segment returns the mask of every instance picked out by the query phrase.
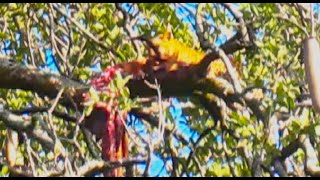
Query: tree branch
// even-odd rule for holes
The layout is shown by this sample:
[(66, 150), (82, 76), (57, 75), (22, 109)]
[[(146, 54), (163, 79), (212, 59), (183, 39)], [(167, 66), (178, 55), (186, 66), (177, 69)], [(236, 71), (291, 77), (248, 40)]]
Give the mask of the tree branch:
[(230, 3), (222, 3), (222, 5), (228, 9), (235, 18), (236, 20), (240, 25), (240, 32), (242, 36), (243, 42), (245, 43), (249, 43), (250, 45), (250, 35), (245, 23), (244, 19), (242, 14), (234, 4)]
[(107, 168), (110, 170), (123, 166), (126, 166), (136, 164), (142, 164), (146, 162), (146, 159), (122, 159), (115, 161), (111, 161), (107, 162), (102, 160), (99, 161), (95, 160), (87, 162), (86, 164), (80, 167), (77, 173), (78, 176), (88, 176), (94, 173), (101, 172), (105, 170)]
[(42, 145), (51, 150), (55, 149), (54, 148), (54, 140), (48, 136), (48, 133), (43, 130), (35, 128), (35, 121), (39, 120), (40, 117), (37, 115), (32, 116), (32, 118), (23, 118), (22, 116), (18, 116), (5, 109), (3, 105), (1, 103), (0, 106), (0, 121), (3, 121), (6, 125), (7, 126), (16, 131), (20, 131), (27, 132), (28, 135), (38, 140)]
[(318, 157), (315, 150), (312, 145), (310, 141), (310, 139), (308, 135), (301, 135), (299, 139), (299, 141), (301, 144), (302, 149), (304, 150), (305, 156), (305, 169), (306, 173), (311, 175), (314, 176), (320, 176), (320, 167), (318, 164)]
[(98, 40), (90, 31), (86, 29), (78, 22), (67, 14), (61, 7), (53, 6), (54, 9), (58, 12), (64, 16), (73, 23), (76, 27), (80, 29), (80, 32), (87, 36), (88, 37), (94, 42), (101, 47), (107, 51), (110, 51), (115, 54), (119, 57), (121, 57), (115, 50), (109, 47), (104, 43)]
[[(133, 25), (134, 27), (136, 20), (137, 22), (137, 17), (134, 17), (136, 18), (132, 20), (127, 11), (122, 8), (120, 3), (115, 3), (115, 5), (116, 9), (122, 13), (124, 19), (123, 23), (123, 27), (126, 32), (130, 38), (137, 37), (137, 33), (134, 30)], [(137, 56), (138, 58), (142, 56), (142, 52), (138, 41), (134, 41), (132, 38), (131, 41), (136, 52), (137, 52)]]
[(205, 50), (209, 49), (210, 46), (211, 48), (209, 40), (204, 37), (204, 33), (203, 20), (204, 22), (203, 10), (205, 6), (205, 3), (199, 3), (197, 8), (196, 15), (196, 34), (199, 40), (201, 48)]

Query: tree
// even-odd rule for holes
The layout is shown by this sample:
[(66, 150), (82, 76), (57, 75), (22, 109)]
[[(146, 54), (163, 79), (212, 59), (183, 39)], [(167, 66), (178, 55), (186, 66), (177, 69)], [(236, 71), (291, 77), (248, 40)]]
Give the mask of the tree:
[[(320, 172), (318, 164), (319, 124), (317, 114), (310, 104), (301, 51), (302, 43), (311, 30), (310, 15), (310, 7), (300, 3), (244, 4), (217, 3), (213, 4), (184, 4), (180, 3), (166, 4), (131, 3), (121, 4), (78, 4), (72, 3), (50, 4), (22, 4), (9, 3), (0, 5), (0, 39), (1, 43), (0, 62), (0, 146), (2, 150), (0, 157), (0, 176), (88, 176), (99, 175), (106, 169), (125, 167), (127, 176), (179, 176), (318, 176)], [(145, 77), (117, 80), (130, 92), (120, 103), (121, 107), (126, 106), (129, 110), (126, 127), (129, 138), (129, 158), (113, 161), (105, 161), (101, 159), (100, 142), (93, 133), (101, 130), (100, 123), (84, 116), (87, 110), (83, 105), (82, 94), (90, 91), (90, 79), (102, 69), (148, 56), (148, 48), (145, 43), (134, 38), (140, 36), (148, 39), (165, 32), (170, 25), (175, 39), (192, 48), (206, 52), (206, 55), (199, 64), (179, 69), (173, 72), (151, 73), (144, 69)], [(211, 62), (219, 57), (225, 65), (227, 72), (225, 77), (207, 77), (204, 73)], [(232, 66), (227, 55), (231, 55), (240, 66), (236, 67)], [(317, 33), (319, 27), (317, 22), (315, 28)]]

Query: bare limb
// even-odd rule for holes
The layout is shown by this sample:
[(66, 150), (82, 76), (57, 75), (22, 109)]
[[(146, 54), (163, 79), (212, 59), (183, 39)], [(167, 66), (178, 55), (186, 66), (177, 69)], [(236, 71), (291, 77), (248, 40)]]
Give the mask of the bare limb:
[(236, 169), (232, 166), (231, 162), (231, 159), (228, 153), (228, 150), (227, 145), (225, 141), (225, 137), (223, 136), (225, 136), (225, 132), (223, 132), (222, 136), (222, 140), (224, 153), (226, 157), (227, 162), (232, 176), (235, 177), (236, 177), (236, 173), (234, 169)]
[[(192, 144), (191, 150), (187, 159), (186, 166), (187, 167), (189, 167), (189, 165), (191, 161), (191, 160), (195, 153), (202, 139), (204, 138), (211, 133), (211, 131), (215, 129), (215, 127), (210, 127), (212, 128), (208, 128), (203, 131), (200, 135), (198, 139), (197, 139), (195, 143), (192, 143)], [(181, 177), (185, 172), (184, 172), (182, 171), (180, 174)], [(190, 139), (191, 141), (192, 142), (192, 139)]]
[(58, 12), (63, 15), (69, 20), (84, 34), (88, 37), (94, 42), (101, 47), (107, 51), (110, 51), (120, 57), (117, 52), (113, 49), (109, 47), (104, 43), (100, 41), (88, 30), (80, 24), (73, 18), (68, 16), (68, 15), (61, 7), (53, 6), (54, 9)]
[(36, 169), (34, 168), (36, 168), (35, 165), (34, 160), (31, 153), (31, 148), (30, 141), (31, 141), (25, 133), (24, 136), (25, 134), (26, 144), (26, 148), (28, 156), (30, 163), (31, 168), (33, 177), (36, 177), (37, 175)]
[(281, 14), (275, 14), (275, 18), (277, 18), (283, 20), (292, 24), (298, 28), (299, 28), (307, 37), (309, 33), (307, 32), (306, 28), (305, 28), (299, 24), (294, 20), (292, 19), (287, 18), (289, 17), (285, 17)]
[(315, 27), (314, 16), (312, 3), (310, 3), (310, 10), (311, 24), (311, 37), (315, 37)]
[(144, 177), (148, 177), (149, 175), (149, 171), (151, 164), (153, 149), (153, 144), (150, 136), (149, 139), (147, 147), (148, 154), (147, 159), (146, 166), (144, 170), (143, 175)]
[[(53, 50), (56, 50), (61, 58), (63, 58), (63, 56), (61, 56), (61, 55), (57, 47), (56, 48), (55, 37), (54, 39), (55, 35), (55, 31), (54, 33), (55, 27), (55, 26), (52, 13), (53, 13), (52, 10), (49, 12), (50, 26), (51, 27), (50, 30), (51, 44), (51, 48), (53, 53), (53, 55), (55, 51)], [(62, 72), (60, 67), (57, 61), (55, 61), (55, 64), (60, 74), (64, 73)], [(66, 61), (65, 59), (62, 60)], [(51, 4), (48, 5), (51, 6)]]
[(213, 48), (215, 49), (209, 48), (214, 51), (220, 56), (224, 63), (227, 69), (228, 73), (230, 76), (233, 87), (234, 85), (235, 92), (239, 94), (240, 92), (241, 94), (242, 90), (237, 73), (235, 69), (232, 65), (228, 57), (224, 51), (217, 47)]
[(313, 147), (311, 143), (308, 135), (302, 135), (299, 137), (299, 141), (301, 144), (301, 146), (305, 153), (305, 169), (306, 173), (311, 175), (314, 176), (320, 176), (320, 166), (318, 166), (318, 157), (314, 148)]
[(238, 23), (240, 24), (240, 31), (242, 35), (243, 41), (244, 43), (249, 44), (251, 43), (250, 36), (251, 36), (250, 32), (249, 32), (244, 20), (243, 17), (242, 13), (239, 11), (238, 7), (237, 7), (232, 3), (222, 3), (222, 5), (228, 9), (235, 18)]
[(56, 130), (55, 129), (52, 118), (52, 113), (58, 103), (58, 102), (61, 97), (63, 92), (64, 92), (64, 88), (62, 88), (58, 93), (51, 107), (49, 108), (48, 113), (48, 118), (51, 131), (51, 133), (52, 133), (55, 140), (57, 140)]
[(157, 90), (158, 98), (159, 113), (158, 128), (158, 140), (153, 143), (153, 146), (157, 147), (159, 146), (162, 141), (163, 143), (163, 137), (166, 125), (164, 114), (163, 107), (162, 98), (161, 94), (160, 85), (158, 85), (158, 83), (156, 79), (155, 80), (156, 85), (155, 83), (155, 85)]
[(166, 134), (165, 137), (165, 139), (167, 143), (170, 153), (172, 161), (172, 166), (171, 177), (177, 177), (179, 172), (177, 171), (179, 170), (178, 167), (178, 154), (177, 150), (174, 146), (173, 139), (174, 141), (174, 139), (172, 135), (172, 131), (170, 134)]
[(131, 165), (136, 164), (142, 164), (146, 162), (146, 159), (139, 159), (135, 158), (137, 159), (123, 159), (115, 161), (108, 161), (110, 162), (102, 161), (103, 160), (99, 161), (95, 160), (87, 162), (86, 164), (80, 167), (77, 173), (78, 176), (88, 176), (94, 173), (103, 171), (107, 168), (110, 170), (123, 166)]
[(295, 8), (298, 12), (300, 16), (301, 23), (305, 28), (306, 26), (306, 20), (304, 11), (301, 6), (298, 5), (298, 3), (292, 3)]
[(99, 155), (99, 151), (95, 150), (99, 147), (98, 146), (94, 140), (92, 139), (92, 135), (89, 130), (85, 129), (86, 128), (81, 128), (82, 132), (83, 132), (85, 141), (87, 145), (89, 151), (95, 159), (99, 159), (102, 157)]
[(274, 160), (274, 167), (277, 172), (280, 176), (281, 177), (285, 177), (289, 175), (287, 174), (281, 161), (277, 158)]
[[(25, 66), (20, 64), (13, 61), (0, 60), (0, 76), (2, 77), (0, 83), (0, 88), (30, 90), (37, 93), (42, 96), (48, 96), (52, 98), (56, 97), (57, 94), (61, 88), (65, 87), (64, 100), (69, 101), (68, 97), (72, 97), (76, 95), (78, 90), (82, 91), (86, 89), (89, 89), (87, 85), (74, 81), (63, 76), (60, 76), (53, 74), (40, 71), (35, 68), (29, 66)], [(78, 101), (82, 99), (74, 99)]]
[(211, 46), (209, 41), (204, 36), (204, 32), (203, 21), (204, 23), (203, 9), (205, 5), (205, 3), (199, 3), (198, 6), (196, 13), (196, 33), (200, 43), (201, 48), (205, 50), (209, 49)]
[(11, 128), (16, 131), (25, 132), (30, 136), (34, 138), (39, 141), (42, 145), (51, 150), (55, 149), (54, 148), (54, 142), (46, 132), (40, 129), (35, 129), (34, 126), (35, 121), (40, 120), (41, 117), (37, 115), (32, 116), (32, 118), (26, 118), (13, 114), (9, 111), (4, 108), (2, 104), (0, 104), (0, 121), (3, 121), (6, 125), (6, 126)]
[(18, 152), (19, 139), (18, 138), (18, 132), (15, 131), (9, 128), (7, 128), (7, 133), (5, 141), (5, 151), (3, 151), (4, 155), (9, 166), (15, 166), (16, 164), (16, 159)]
[(283, 161), (297, 151), (297, 150), (300, 146), (299, 141), (298, 140), (291, 142), (288, 146), (284, 147), (281, 151), (280, 160)]
[[(135, 37), (137, 37), (137, 33), (134, 31), (133, 27), (135, 24), (137, 20), (137, 17), (134, 18), (136, 19), (130, 19), (133, 17), (130, 17), (127, 11), (122, 8), (120, 3), (115, 3), (115, 5), (116, 9), (122, 13), (124, 19), (123, 24), (124, 29), (127, 33), (130, 38)], [(136, 52), (137, 52), (137, 56), (138, 58), (142, 57), (142, 51), (141, 49), (138, 41), (134, 41), (133, 38), (131, 41)]]
[[(145, 112), (146, 108), (142, 109), (135, 109), (135, 108), (129, 111), (137, 117), (141, 119), (156, 128), (158, 123), (156, 118), (153, 118), (150, 112)], [(175, 131), (173, 135), (178, 139), (183, 143), (181, 144), (187, 145), (189, 144), (189, 140), (186, 139), (183, 134), (182, 134), (177, 131)], [(170, 134), (170, 133), (172, 130), (167, 127), (166, 125), (164, 134)]]
[[(36, 67), (34, 53), (33, 53), (31, 41), (32, 35), (30, 31), (30, 26), (31, 20), (32, 19), (28, 18), (27, 23), (27, 28), (26, 26), (27, 30), (27, 41), (30, 55), (32, 64), (35, 68)], [(30, 15), (33, 16), (33, 15), (34, 14)]]
[[(31, 113), (29, 114), (38, 113), (48, 112), (49, 110), (49, 108), (45, 107), (30, 107), (32, 108), (27, 108), (19, 110), (11, 110), (12, 113), (21, 115), (25, 113)], [(61, 112), (56, 110), (53, 110), (52, 113), (53, 115), (62, 119), (65, 121), (76, 122), (77, 120), (77, 118), (66, 113)]]

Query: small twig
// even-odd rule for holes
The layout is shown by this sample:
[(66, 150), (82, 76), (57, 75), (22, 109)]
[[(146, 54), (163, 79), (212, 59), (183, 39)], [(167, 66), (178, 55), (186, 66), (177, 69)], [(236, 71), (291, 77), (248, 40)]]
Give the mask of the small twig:
[(92, 135), (90, 131), (84, 128), (81, 128), (82, 131), (84, 135), (84, 139), (87, 145), (89, 151), (95, 159), (99, 159), (102, 157), (98, 154), (100, 153), (96, 150), (97, 147), (98, 149), (98, 147), (97, 143), (93, 140)]
[(168, 146), (170, 153), (172, 161), (172, 166), (171, 177), (177, 177), (178, 175), (178, 155), (177, 150), (174, 146), (173, 140), (175, 139), (172, 137), (172, 133), (167, 135), (166, 134), (166, 139), (168, 143)]
[(165, 159), (162, 160), (164, 161), (163, 165), (156, 176), (154, 177), (159, 177), (161, 173), (167, 166), (168, 161)]
[[(82, 38), (81, 41), (80, 49), (78, 55), (77, 60), (75, 64), (71, 70), (70, 75), (72, 79), (75, 70), (78, 66), (80, 62), (84, 56), (87, 50), (86, 51), (85, 47), (88, 41), (86, 40), (88, 39)], [(82, 41), (83, 39), (84, 41), (84, 42)]]
[(58, 93), (52, 105), (48, 110), (48, 117), (49, 123), (52, 133), (54, 136), (54, 137), (56, 141), (57, 137), (54, 126), (52, 118), (52, 112), (53, 112), (55, 108), (58, 103), (58, 102), (64, 91), (64, 88), (62, 88)]
[[(69, 61), (67, 57), (68, 55), (68, 51), (70, 50), (70, 45), (66, 45), (62, 40), (53, 33), (54, 39), (52, 39), (52, 41), (54, 48), (63, 62), (63, 66), (65, 67), (65, 74), (70, 75), (70, 65)], [(51, 3), (50, 5), (49, 3), (50, 10), (51, 10), (49, 14), (50, 22), (51, 23), (55, 23), (52, 21), (57, 19), (57, 17), (54, 17), (54, 10)], [(61, 45), (62, 46), (68, 50), (66, 53), (63, 53)], [(65, 35), (69, 33), (66, 32), (63, 32)], [(65, 29), (61, 29), (62, 31)], [(59, 42), (59, 47), (58, 45)], [(69, 42), (68, 44), (70, 44)]]
[(240, 31), (242, 35), (242, 37), (245, 43), (249, 43), (250, 42), (250, 38), (247, 27), (246, 28), (245, 22), (243, 18), (243, 16), (242, 14), (234, 4), (230, 3), (222, 3), (223, 6), (226, 7), (235, 18), (238, 23), (240, 23)]
[[(134, 109), (132, 109), (131, 112), (132, 113), (136, 116), (154, 127), (158, 126), (157, 125), (157, 121), (151, 117), (151, 112), (142, 112), (142, 110)], [(174, 134), (175, 138), (179, 139), (180, 140), (182, 144), (186, 145), (190, 143), (189, 142), (182, 134), (177, 131), (175, 131)], [(171, 130), (167, 127), (165, 127), (165, 133), (169, 133)], [(145, 111), (145, 108), (144, 109)]]
[(276, 171), (280, 176), (281, 177), (287, 177), (288, 175), (286, 172), (282, 163), (278, 158), (276, 158), (273, 163), (274, 167), (274, 168)]
[[(53, 56), (55, 51), (53, 50), (57, 50), (58, 53), (60, 57), (61, 57), (59, 53), (60, 53), (57, 47), (56, 48), (55, 37), (54, 39), (55, 35), (55, 31), (54, 33), (55, 27), (53, 16), (53, 13), (51, 9), (50, 9), (51, 11), (47, 14), (49, 14), (50, 24), (50, 33), (51, 41), (51, 45), (52, 55), (53, 53)], [(62, 72), (60, 67), (57, 61), (55, 59), (54, 61), (56, 62), (54, 62), (60, 74), (64, 73)], [(51, 7), (52, 6), (49, 2), (49, 6)]]
[(31, 119), (29, 118), (23, 118), (22, 116), (18, 116), (5, 109), (1, 103), (0, 105), (0, 121), (3, 121), (7, 127), (9, 127), (16, 131), (26, 131), (28, 135), (37, 140), (40, 144), (49, 149), (52, 150), (54, 149), (54, 140), (49, 136), (48, 136), (47, 132), (41, 129), (35, 129), (34, 126), (35, 121), (41, 121), (40, 117), (36, 115), (33, 115)]
[(190, 14), (186, 15), (186, 16), (188, 20), (194, 31), (198, 31), (196, 30), (196, 26), (193, 22), (192, 24), (192, 18), (190, 17), (194, 17), (196, 13), (193, 9), (191, 9), (185, 5), (183, 4), (185, 3), (175, 3), (179, 5), (176, 5), (177, 8), (182, 8), (188, 12)]
[(305, 16), (305, 15), (301, 6), (298, 5), (298, 3), (292, 3), (295, 8), (295, 10), (296, 8), (298, 12), (300, 17), (301, 22), (304, 27), (306, 27)]
[(13, 59), (13, 57), (9, 55), (5, 55), (1, 53), (0, 54), (0, 61), (3, 60), (8, 60)]
[[(211, 131), (215, 129), (215, 127), (210, 127), (212, 128), (208, 128), (203, 131), (200, 135), (198, 139), (197, 139), (195, 143), (192, 143), (192, 146), (191, 150), (187, 159), (186, 166), (187, 167), (188, 167), (191, 161), (191, 160), (195, 153), (202, 139), (206, 137), (206, 136), (210, 134)], [(181, 171), (180, 176), (182, 176), (184, 172), (182, 172)], [(190, 139), (191, 141), (192, 142), (192, 139)]]
[[(133, 26), (137, 20), (137, 16), (132, 20), (128, 13), (129, 11), (128, 12), (121, 7), (120, 3), (115, 3), (115, 6), (117, 10), (121, 12), (124, 18), (123, 25), (124, 30), (126, 31), (130, 38), (131, 37), (136, 37), (137, 35), (138, 34), (134, 31)], [(137, 41), (133, 41), (132, 39), (133, 46), (136, 52), (137, 52), (137, 56), (138, 58), (142, 57), (142, 53), (139, 45)]]
[[(70, 73), (69, 64), (70, 64), (67, 58), (68, 52), (66, 53), (62, 53), (62, 51), (61, 47), (57, 45), (57, 42), (61, 45), (64, 46), (65, 49), (70, 50), (70, 43), (67, 44), (69, 44), (69, 48), (65, 43), (60, 40), (61, 39), (54, 34), (56, 33), (53, 33), (54, 38), (52, 43), (53, 43), (55, 49), (59, 56), (63, 61), (63, 65), (65, 68), (66, 73), (69, 75)], [(54, 8), (53, 10), (52, 4), (49, 3), (50, 11), (49, 16), (50, 20), (50, 24), (54, 24), (54, 19), (58, 25), (57, 18), (54, 13)], [(66, 34), (70, 35), (65, 30), (61, 28), (60, 30), (63, 31), (64, 34)], [(56, 39), (57, 41), (55, 41)]]
[(66, 137), (60, 137), (60, 140), (63, 141), (67, 142), (75, 146), (75, 147), (79, 153), (80, 154), (80, 158), (85, 159), (85, 155), (81, 152), (81, 147), (79, 143), (78, 144), (77, 140), (65, 138)]
[(163, 141), (163, 137), (165, 129), (166, 124), (164, 115), (163, 108), (162, 100), (160, 86), (155, 78), (155, 85), (157, 90), (158, 98), (159, 113), (158, 130), (158, 140), (154, 143), (154, 147), (155, 145), (157, 148), (158, 144), (159, 144)]
[(105, 170), (107, 168), (110, 170), (123, 166), (126, 166), (136, 164), (142, 164), (146, 162), (146, 159), (142, 158), (142, 159), (135, 158), (133, 159), (120, 159), (116, 161), (108, 161), (108, 162), (100, 160), (100, 161), (95, 160), (87, 162), (86, 164), (80, 167), (79, 168), (77, 174), (79, 176), (87, 176), (97, 172), (101, 172)]
[[(30, 114), (42, 112), (46, 112), (50, 109), (46, 107), (29, 107), (31, 108), (27, 108), (19, 110), (11, 110), (12, 113), (19, 114), (30, 113)], [(70, 116), (69, 114), (61, 112), (54, 110), (53, 110), (52, 114), (57, 117), (61, 118), (62, 119), (65, 121), (76, 122), (77, 120), (77, 118), (73, 116)]]
[(311, 37), (315, 37), (315, 24), (314, 19), (313, 6), (311, 2), (310, 5), (310, 9), (311, 23)]
[(32, 149), (31, 148), (31, 153), (34, 158), (36, 159), (37, 163), (41, 163), (42, 162), (40, 158), (36, 152)]
[[(61, 46), (59, 45), (64, 46), (62, 47), (67, 49), (69, 47), (63, 42), (62, 41), (59, 37), (56, 37), (58, 36), (54, 34), (54, 38), (57, 43), (56, 42), (56, 47), (59, 47), (57, 45)], [(61, 49), (60, 46), (59, 49)]]
[(250, 168), (251, 172), (251, 175), (254, 177), (261, 177), (262, 175), (262, 162), (261, 151), (260, 153), (256, 153), (252, 160), (252, 163)]
[(149, 171), (151, 164), (153, 149), (153, 144), (151, 139), (149, 136), (149, 140), (147, 148), (148, 152), (148, 154), (146, 166), (144, 171), (143, 174), (144, 177), (148, 177), (149, 175)]
[(61, 8), (54, 6), (53, 7), (53, 8), (64, 16), (74, 24), (78, 29), (79, 27), (80, 32), (81, 32), (91, 39), (93, 41), (98, 45), (107, 51), (110, 51), (115, 54), (119, 57), (121, 57), (114, 49), (109, 47), (104, 43), (98, 40), (90, 31), (86, 29), (79, 23), (73, 18), (68, 16), (68, 14)]
[(318, 158), (315, 150), (310, 141), (310, 139), (308, 135), (302, 135), (299, 137), (299, 141), (303, 150), (305, 154), (305, 172), (313, 176), (320, 176), (320, 166), (318, 166)]
[[(148, 87), (152, 89), (157, 90), (157, 86), (153, 84), (152, 84), (146, 80), (144, 80), (144, 82)], [(156, 78), (155, 81), (157, 81)]]
[(27, 154), (29, 159), (32, 172), (33, 177), (37, 177), (37, 172), (36, 172), (34, 160), (32, 156), (31, 151), (30, 141), (31, 141), (28, 137), (26, 133), (24, 133), (24, 136), (26, 140), (26, 146)]
[(226, 158), (230, 171), (233, 177), (236, 177), (236, 173), (234, 169), (236, 168), (232, 167), (231, 162), (229, 161), (231, 161), (230, 157), (228, 153), (227, 145), (225, 141), (225, 132), (223, 129), (222, 136), (222, 140), (223, 148)]
[(66, 175), (71, 176), (75, 176), (75, 174), (72, 168), (72, 166), (68, 156), (68, 153), (65, 153), (64, 158), (65, 162), (64, 160), (64, 167), (66, 171)]
[(304, 174), (299, 168), (295, 161), (292, 161), (292, 159), (289, 159), (290, 163), (292, 164), (293, 168), (297, 175), (298, 176), (300, 177), (305, 176)]
[[(129, 129), (127, 125), (125, 120), (124, 120), (121, 115), (120, 118), (129, 137), (132, 141), (130, 142), (132, 142), (139, 147), (140, 145), (143, 149), (144, 148), (142, 144), (139, 144), (136, 138), (132, 137), (132, 134), (131, 134)], [(135, 134), (135, 136), (142, 140), (143, 143), (147, 145), (146, 146), (148, 151), (148, 162), (150, 161), (151, 163), (151, 154), (153, 147), (151, 150), (151, 146), (150, 141), (148, 142), (135, 131), (133, 131)], [(148, 172), (149, 167), (145, 167), (147, 168), (145, 170), (144, 175), (147, 176), (145, 173)], [(126, 166), (127, 168), (127, 170), (133, 168), (127, 167), (130, 165)], [(128, 174), (127, 171), (126, 173)], [(149, 158), (150, 156), (150, 160)]]
[(203, 177), (204, 177), (205, 173), (203, 172), (204, 170), (202, 167), (198, 157), (197, 156), (193, 156), (194, 163), (198, 169), (199, 173), (200, 171), (200, 176)]
[(73, 137), (73, 141), (76, 142), (77, 142), (77, 138), (79, 131), (81, 122), (85, 119), (85, 114), (84, 112), (78, 120), (77, 118), (76, 125)]
[(210, 47), (210, 43), (204, 36), (204, 29), (203, 25), (204, 21), (203, 12), (203, 8), (205, 7), (205, 3), (199, 3), (198, 6), (196, 13), (196, 33), (198, 37), (200, 44), (201, 48), (205, 50), (209, 49)]
[(242, 90), (240, 83), (238, 79), (236, 70), (235, 69), (232, 65), (228, 57), (223, 50), (217, 47), (213, 48), (210, 49), (218, 53), (219, 57), (220, 56), (224, 63), (226, 68), (227, 68), (228, 74), (230, 75), (231, 81), (236, 93), (239, 94), (243, 91)]
[[(65, 23), (63, 27), (65, 28), (67, 32), (66, 34), (68, 34), (67, 48), (66, 48), (67, 50), (65, 54), (66, 58), (68, 56), (70, 57), (72, 54), (71, 48), (73, 47), (72, 37), (73, 37), (72, 31), (72, 27), (70, 25), (69, 21), (65, 21)], [(67, 66), (67, 68), (69, 75), (73, 76), (72, 75), (70, 69), (71, 69), (69, 61), (68, 60)], [(80, 51), (81, 52), (82, 52), (81, 48)], [(79, 54), (81, 54), (80, 52)]]
[(305, 28), (293, 20), (288, 18), (289, 17), (284, 17), (283, 15), (279, 14), (275, 14), (275, 18), (277, 18), (288, 22), (292, 24), (302, 31), (307, 37), (309, 34)]
[[(32, 37), (31, 38), (32, 35), (30, 31), (30, 26), (31, 20), (29, 17), (27, 21), (27, 27), (26, 25), (27, 31), (27, 38), (28, 46), (29, 50), (32, 63), (33, 66), (36, 67), (34, 55), (32, 49), (31, 39)], [(32, 15), (30, 16), (33, 16), (33, 12)]]
[(297, 102), (296, 105), (298, 107), (312, 107), (312, 103), (311, 99), (306, 99), (308, 100), (304, 100), (301, 102)]

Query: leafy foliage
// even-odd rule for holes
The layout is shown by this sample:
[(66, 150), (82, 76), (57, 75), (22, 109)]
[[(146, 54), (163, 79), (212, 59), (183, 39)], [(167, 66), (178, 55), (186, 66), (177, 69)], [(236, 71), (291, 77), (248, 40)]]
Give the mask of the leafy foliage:
[[(238, 7), (243, 16), (244, 23), (251, 28), (256, 36), (253, 47), (233, 53), (235, 60), (241, 62), (241, 82), (243, 87), (253, 87), (260, 90), (261, 103), (266, 115), (264, 123), (246, 105), (243, 110), (232, 109), (223, 120), (214, 119), (196, 97), (161, 97), (162, 107), (158, 101), (144, 101), (140, 98), (130, 99), (129, 89), (125, 86), (129, 79), (118, 74), (116, 80), (110, 84), (110, 89), (118, 89), (122, 96), (119, 100), (122, 109), (140, 108), (151, 111), (151, 119), (128, 118), (128, 129), (130, 144), (130, 158), (147, 157), (150, 150), (153, 154), (149, 174), (143, 174), (146, 163), (142, 165), (134, 165), (134, 176), (148, 175), (155, 176), (159, 170), (161, 176), (277, 176), (300, 176), (313, 175), (306, 166), (305, 161), (309, 155), (305, 149), (305, 141), (299, 140), (306, 135), (310, 140), (314, 153), (319, 154), (319, 118), (312, 108), (301, 104), (308, 91), (305, 81), (304, 68), (301, 58), (302, 54), (301, 45), (311, 27), (307, 18), (309, 10), (293, 3), (284, 4), (270, 3), (241, 3)], [(144, 43), (129, 39), (135, 36), (153, 37), (166, 31), (167, 27), (171, 25), (174, 37), (184, 44), (197, 50), (201, 49), (196, 27), (197, 5), (176, 3), (131, 3), (121, 4), (122, 11), (113, 3), (65, 3), (57, 4), (35, 3), (3, 3), (0, 7), (0, 56), (11, 57), (17, 61), (39, 70), (44, 70), (46, 66), (45, 49), (52, 49), (62, 76), (89, 84), (90, 78), (96, 74), (91, 66), (98, 64), (104, 69), (109, 66), (137, 59), (140, 52), (144, 57), (148, 52)], [(41, 117), (34, 127), (43, 129), (58, 140), (54, 142), (56, 148), (50, 149), (25, 132), (19, 132), (19, 144), (17, 148), (16, 164), (35, 168), (35, 173), (25, 170), (25, 174), (48, 176), (60, 168), (67, 170), (59, 175), (75, 175), (76, 169), (88, 162), (101, 159), (93, 151), (100, 152), (99, 142), (91, 145), (82, 129), (75, 122), (69, 121), (64, 117), (54, 115), (49, 109), (54, 103), (54, 99), (44, 98), (31, 91), (8, 89), (0, 89), (0, 102), (13, 112), (27, 118), (37, 115)], [(239, 30), (239, 24), (225, 6), (218, 4), (206, 4), (204, 8), (203, 36), (212, 44), (221, 44), (225, 38), (231, 38), (233, 33)], [(5, 158), (5, 148), (9, 128), (0, 120), (0, 149), (4, 149), (0, 156), (0, 176), (8, 176), (11, 171)], [(53, 109), (79, 120), (83, 112), (59, 104)], [(63, 149), (65, 157), (71, 157), (72, 165), (64, 165), (65, 161), (56, 149)], [(96, 101), (107, 98), (91, 89), (90, 94), (91, 98), (96, 97)], [(280, 160), (285, 172), (281, 172), (276, 165), (276, 160)], [(24, 109), (33, 109), (48, 108), (44, 111), (32, 112)], [(299, 148), (286, 148), (295, 143), (299, 143)], [(86, 115), (90, 114), (92, 106), (85, 110)], [(217, 104), (228, 104), (219, 98)], [(154, 161), (155, 157), (161, 158), (158, 162)], [(158, 120), (165, 124), (158, 126)], [(319, 30), (318, 23), (315, 31)], [(176, 99), (180, 103), (173, 103)]]

